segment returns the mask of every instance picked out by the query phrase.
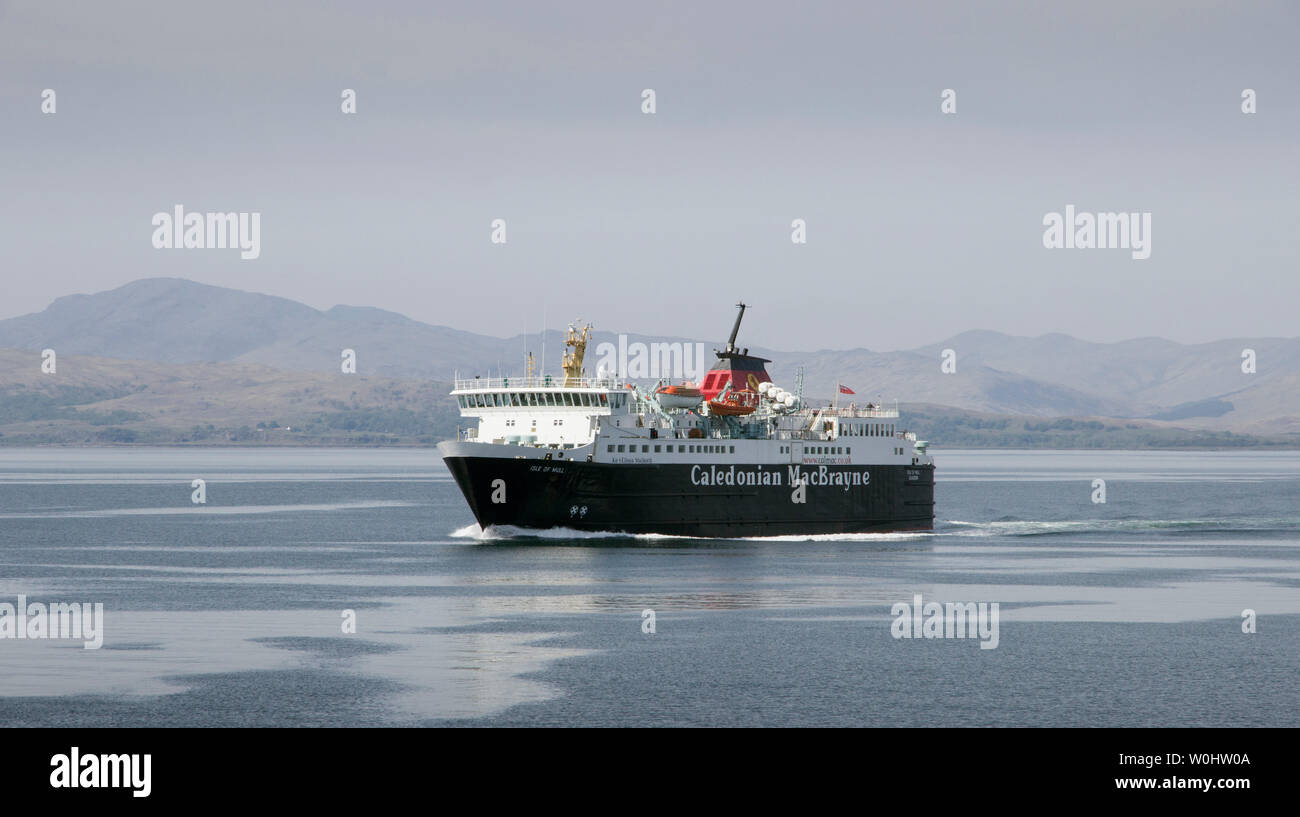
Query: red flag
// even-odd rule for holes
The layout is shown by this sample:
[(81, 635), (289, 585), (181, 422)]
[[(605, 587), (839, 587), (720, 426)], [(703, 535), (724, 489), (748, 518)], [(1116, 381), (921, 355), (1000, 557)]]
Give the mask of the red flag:
[(838, 384), (839, 393), (843, 394), (854, 395), (855, 393), (853, 390), (843, 385), (839, 385)]

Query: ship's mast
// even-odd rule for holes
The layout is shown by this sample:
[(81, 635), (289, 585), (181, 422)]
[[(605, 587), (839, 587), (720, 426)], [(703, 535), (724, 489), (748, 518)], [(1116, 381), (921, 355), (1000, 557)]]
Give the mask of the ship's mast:
[(726, 352), (730, 353), (735, 351), (735, 343), (746, 306), (743, 302), (737, 304), (739, 311), (725, 350)]

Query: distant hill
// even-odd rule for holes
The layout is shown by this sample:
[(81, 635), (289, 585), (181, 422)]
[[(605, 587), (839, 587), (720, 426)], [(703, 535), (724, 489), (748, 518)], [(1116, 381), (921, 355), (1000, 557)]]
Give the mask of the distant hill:
[(459, 416), (447, 383), (368, 376), (285, 371), (247, 363), (163, 363), (60, 354), (55, 374), (41, 373), (39, 355), (26, 351), (0, 350), (0, 445), (153, 443), (158, 444), (236, 444), (240, 443), (311, 444), (431, 444), (454, 435)]
[[(1146, 418), (1192, 428), (1264, 435), (1300, 433), (1300, 338), (1231, 339), (1189, 346), (1151, 337), (1115, 343), (1093, 343), (1059, 334), (1020, 338), (991, 331), (968, 331), (922, 348), (884, 353), (865, 349), (795, 352), (753, 348), (752, 352), (772, 359), (771, 374), (782, 386), (793, 387), (796, 367), (803, 367), (807, 395), (829, 398), (837, 381), (854, 388), (859, 402), (878, 399), (949, 407), (954, 410), (1018, 416)], [(164, 278), (139, 280), (108, 292), (60, 297), (42, 312), (0, 321), (0, 348), (36, 351), (49, 347), (61, 354), (173, 364), (211, 363), (246, 364), (287, 372), (338, 374), (341, 350), (356, 350), (359, 375), (447, 382), (457, 370), (462, 374), (521, 373), (525, 349), (532, 349), (541, 364), (542, 344), (537, 334), (504, 338), (427, 324), (371, 307), (339, 306), (321, 311), (289, 299)], [(545, 334), (547, 372), (557, 373), (563, 334), (554, 328)], [(586, 361), (594, 373), (598, 344), (617, 341), (616, 327), (598, 327)], [(1243, 374), (1240, 367), (1243, 348), (1257, 352), (1257, 374)], [(956, 352), (957, 373), (940, 372), (940, 354), (947, 348)], [(693, 342), (697, 339), (628, 335), (629, 342)], [(725, 315), (708, 327), (725, 331), (731, 315)], [(721, 339), (706, 339), (706, 351), (722, 345)], [(0, 388), (13, 378), (0, 369)], [(486, 322), (484, 332), (498, 328)]]
[[(164, 363), (61, 354), (55, 374), (42, 374), (37, 352), (0, 349), (0, 371), (7, 373), (0, 385), (0, 445), (20, 446), (43, 445), (430, 445), (453, 436), (461, 420), (444, 382), (318, 372), (290, 372), (247, 363)], [(906, 427), (939, 447), (1119, 448), (1254, 447), (1296, 444), (1276, 437), (1244, 435), (1220, 430), (1183, 429), (1172, 423), (1094, 418), (1050, 418), (997, 415), (922, 404), (903, 404)]]

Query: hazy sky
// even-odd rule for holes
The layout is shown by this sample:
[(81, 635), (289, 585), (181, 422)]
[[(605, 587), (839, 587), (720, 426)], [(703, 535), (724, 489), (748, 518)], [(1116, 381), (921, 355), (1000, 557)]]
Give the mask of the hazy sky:
[[(725, 336), (739, 298), (754, 306), (741, 341), (776, 348), (910, 348), (977, 327), (1027, 335), (1059, 331), (1098, 341), (1157, 335), (1181, 341), (1299, 333), (1300, 2), (950, 2), (410, 3), (73, 3), (0, 1), (0, 318), (41, 310), (58, 295), (105, 290), (142, 277), (170, 276), (290, 297), (324, 309), (337, 303), (380, 306), (425, 321), (500, 336), (587, 317), (603, 329), (695, 337)], [(151, 217), (178, 204), (192, 211), (261, 212), (261, 258), (241, 261), (237, 250), (154, 250)], [(1071, 204), (1083, 211), (1151, 212), (1152, 257), (1139, 262), (1125, 250), (1045, 250), (1043, 216)], [(490, 222), (506, 219), (508, 244), (491, 244)], [(808, 244), (791, 243), (791, 220), (807, 220)], [(341, 113), (341, 89), (357, 90), (357, 114)], [(940, 113), (942, 89), (957, 91), (957, 113)], [(57, 91), (57, 114), (41, 113), (42, 89)], [(1256, 90), (1258, 113), (1240, 112), (1244, 88)], [(657, 113), (641, 113), (642, 89), (656, 90)]]

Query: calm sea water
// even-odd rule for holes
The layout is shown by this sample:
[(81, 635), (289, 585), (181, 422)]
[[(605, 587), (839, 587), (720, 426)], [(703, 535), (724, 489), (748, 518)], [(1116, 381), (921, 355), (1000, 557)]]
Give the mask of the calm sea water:
[[(101, 650), (62, 640), (0, 640), (0, 726), (617, 725), (1189, 725), (1300, 725), (1300, 453), (938, 451), (937, 522), (933, 534), (725, 540), (478, 531), (459, 493), (433, 450), (204, 449), (0, 449), (0, 602), (102, 602), (106, 619)], [(985, 650), (973, 639), (893, 639), (891, 607), (920, 593), (925, 601), (997, 601), (1000, 608), (999, 646)], [(193, 478), (206, 479), (207, 505), (191, 503)], [(1107, 503), (1092, 503), (1095, 478), (1106, 479)], [(1257, 633), (1241, 632), (1245, 609), (1257, 611)], [(356, 634), (342, 633), (344, 610), (355, 612)], [(643, 610), (654, 610), (655, 633), (642, 632)]]

